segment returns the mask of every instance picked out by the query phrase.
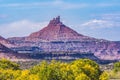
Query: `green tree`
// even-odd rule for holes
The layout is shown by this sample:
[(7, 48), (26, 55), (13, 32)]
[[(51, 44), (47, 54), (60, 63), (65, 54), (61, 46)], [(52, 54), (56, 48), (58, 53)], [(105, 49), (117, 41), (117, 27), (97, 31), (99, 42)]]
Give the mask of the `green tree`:
[(76, 60), (71, 63), (71, 69), (76, 77), (78, 75), (81, 73), (82, 73), (86, 74), (91, 80), (98, 80), (101, 73), (99, 66), (97, 63), (91, 60), (87, 59), (78, 59), (80, 60)]
[(78, 75), (75, 79), (76, 80), (91, 80), (86, 74), (82, 73)]
[(120, 71), (120, 62), (116, 62), (115, 64), (114, 62), (114, 71), (116, 72)]
[(107, 72), (103, 72), (100, 76), (99, 80), (109, 80), (109, 76)]
[(59, 68), (60, 62), (52, 61), (49, 63), (48, 63), (45, 61), (44, 61), (39, 64), (40, 65), (35, 66), (31, 69), (30, 70), (31, 73), (34, 74), (38, 74), (39, 75), (39, 79), (42, 80), (61, 80), (60, 67)]
[(0, 80), (99, 80), (97, 79), (102, 80), (108, 80), (108, 76), (106, 72), (104, 72), (100, 71), (99, 65), (95, 62), (91, 60), (87, 59), (81, 59), (73, 61), (68, 63), (52, 60), (51, 62), (43, 61), (39, 64), (35, 66), (30, 69), (22, 70), (19, 69), (19, 65), (13, 62), (9, 61), (5, 59), (1, 59), (3, 60), (0, 60)]
[(99, 68), (99, 65), (95, 62), (91, 60), (87, 59), (79, 59), (81, 60), (76, 60), (72, 62), (68, 63), (66, 63), (55, 61), (54, 60), (48, 63), (49, 62), (44, 61), (38, 65), (33, 67), (34, 68), (30, 69), (30, 72), (33, 74), (37, 74), (39, 75), (39, 79), (44, 80), (75, 80), (77, 76), (78, 77), (83, 76), (83, 72), (84, 73), (84, 77), (85, 76), (92, 80), (98, 80), (101, 73), (102, 73)]
[(8, 69), (6, 70), (0, 69), (0, 80), (16, 80), (16, 78), (20, 76), (21, 71), (19, 70), (14, 70)]
[(0, 69), (11, 69), (16, 70), (20, 69), (18, 64), (17, 64), (6, 59), (1, 59), (0, 62)]

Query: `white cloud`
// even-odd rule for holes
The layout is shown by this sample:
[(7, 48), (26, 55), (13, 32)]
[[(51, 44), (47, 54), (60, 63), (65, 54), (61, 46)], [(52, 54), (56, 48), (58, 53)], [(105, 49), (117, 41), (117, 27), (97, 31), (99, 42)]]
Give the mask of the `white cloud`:
[(90, 29), (103, 28), (108, 28), (115, 27), (115, 22), (103, 20), (92, 19), (94, 20), (91, 20), (80, 25), (83, 27), (92, 28)]
[(99, 7), (105, 7), (116, 6), (120, 6), (120, 4), (118, 3), (97, 3), (99, 4), (95, 4), (94, 6)]
[(115, 27), (113, 28), (120, 27), (120, 14), (102, 14), (104, 15), (100, 15), (99, 18), (100, 19), (93, 19), (86, 22), (82, 24), (81, 23), (81, 27), (85, 27), (93, 29), (100, 28), (111, 28)]
[(0, 25), (0, 35), (4, 36), (5, 37), (22, 36), (20, 37), (25, 36), (26, 36), (33, 32), (37, 31), (41, 29), (46, 26), (48, 22), (41, 22), (43, 23), (39, 22), (34, 22), (27, 20), (20, 20), (22, 21), (17, 21), (6, 24), (4, 24)]
[(53, 5), (62, 9), (75, 9), (84, 8), (88, 6), (88, 4), (84, 3), (71, 3), (65, 2), (61, 0), (55, 0), (53, 3)]
[(101, 19), (108, 20), (117, 21), (115, 22), (120, 22), (120, 13), (110, 13), (112, 14), (108, 13), (110, 14), (105, 14), (101, 15)]
[(88, 7), (86, 8), (93, 7), (105, 7), (116, 6), (120, 6), (120, 4), (118, 3), (98, 3), (94, 4), (90, 3), (84, 3), (86, 2), (82, 3), (79, 2), (77, 3), (68, 2), (64, 0), (55, 0), (51, 1), (47, 1), (39, 2), (25, 3), (12, 3), (4, 4), (0, 4), (0, 7), (7, 7), (12, 8), (10, 7), (15, 8), (23, 8), (23, 9), (27, 8), (42, 7), (49, 7), (47, 6), (52, 7), (57, 7), (61, 9), (79, 9), (84, 8)]
[(88, 6), (88, 4), (82, 3), (71, 3), (60, 0), (53, 0), (55, 1), (47, 2), (41, 2), (27, 3), (15, 3), (5, 4), (1, 4), (0, 7), (8, 7), (17, 8), (15, 7), (20, 8), (28, 8), (37, 7), (46, 6), (44, 7), (48, 6), (57, 7), (61, 9), (70, 9), (83, 8)]
[(17, 7), (27, 7), (38, 6), (42, 6), (45, 5), (43, 6), (48, 5), (51, 3), (47, 2), (46, 3), (44, 2), (39, 3), (35, 2), (33, 3), (13, 3), (5, 4), (1, 4), (0, 7), (14, 7), (12, 8)]

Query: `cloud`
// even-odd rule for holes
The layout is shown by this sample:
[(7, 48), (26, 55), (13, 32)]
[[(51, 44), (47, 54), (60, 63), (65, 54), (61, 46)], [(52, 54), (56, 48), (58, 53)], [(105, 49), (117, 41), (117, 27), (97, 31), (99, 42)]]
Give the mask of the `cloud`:
[(93, 19), (86, 22), (82, 24), (81, 23), (81, 27), (85, 27), (93, 29), (102, 28), (111, 28), (115, 27), (113, 28), (120, 27), (120, 14), (104, 14), (100, 16), (99, 19)]
[(84, 3), (71, 3), (65, 2), (61, 0), (55, 0), (53, 3), (53, 5), (62, 9), (77, 9), (84, 8), (88, 6), (88, 4)]
[(47, 2), (40, 2), (26, 3), (14, 3), (4, 4), (0, 4), (0, 7), (4, 7), (9, 8), (7, 7), (12, 8), (28, 8), (41, 7), (41, 6), (44, 7), (48, 7), (46, 6), (52, 7), (56, 7), (62, 9), (73, 9), (84, 8), (88, 6), (88, 4), (84, 3), (74, 3), (66, 2), (62, 0), (53, 0), (55, 1)]
[(87, 5), (83, 3), (76, 4), (70, 3), (65, 2), (61, 0), (55, 0), (51, 2), (41, 2), (27, 3), (15, 3), (5, 4), (1, 4), (0, 7), (13, 7), (11, 8), (20, 7), (18, 8), (27, 7), (27, 8), (36, 7), (47, 6), (58, 7), (62, 9), (67, 9), (80, 8), (86, 7)]
[(101, 17), (100, 15), (101, 19), (108, 20), (117, 21), (118, 22), (119, 21), (120, 23), (120, 13), (110, 13), (112, 14), (108, 13), (110, 14), (102, 14)]
[(120, 33), (120, 16), (119, 18), (120, 14), (118, 13), (110, 13), (108, 14), (103, 14), (94, 16), (95, 18), (96, 19), (92, 19), (85, 22), (79, 25), (77, 25), (79, 26), (75, 28), (75, 30), (85, 35), (90, 36), (101, 39), (105, 39), (113, 41), (120, 41), (120, 38), (118, 36)]
[(94, 6), (99, 7), (107, 7), (116, 6), (120, 6), (120, 4), (118, 3), (97, 3), (99, 4), (95, 4)]
[(80, 25), (83, 27), (92, 28), (90, 29), (103, 28), (107, 28), (114, 27), (115, 23), (111, 21), (100, 20), (95, 19), (91, 20)]
[(4, 7), (9, 8), (7, 7), (12, 8), (25, 8), (23, 9), (27, 8), (31, 8), (42, 7), (49, 7), (47, 6), (52, 7), (56, 7), (62, 9), (77, 9), (86, 8), (87, 6), (87, 8), (91, 7), (95, 8), (93, 7), (105, 7), (116, 6), (120, 6), (119, 3), (93, 3), (95, 4), (91, 3), (82, 2), (80, 3), (81, 2), (75, 3), (77, 2), (72, 3), (74, 2), (69, 2), (62, 0), (55, 0), (51, 1), (47, 1), (39, 2), (35, 2), (29, 3), (31, 2), (27, 3), (12, 3), (4, 4), (0, 4), (0, 7)]
[(5, 4), (1, 4), (0, 7), (14, 7), (12, 8), (17, 7), (26, 7), (39, 6), (43, 6), (44, 4), (44, 6), (49, 4), (51, 4), (47, 2), (45, 3), (43, 2), (39, 3), (35, 2), (33, 3), (13, 3)]
[(19, 36), (17, 37), (22, 36), (26, 36), (33, 32), (34, 32), (41, 29), (46, 26), (48, 22), (35, 22), (27, 20), (19, 20), (21, 21), (17, 21), (6, 24), (1, 24), (0, 27), (0, 35), (6, 35), (3, 37), (8, 37)]

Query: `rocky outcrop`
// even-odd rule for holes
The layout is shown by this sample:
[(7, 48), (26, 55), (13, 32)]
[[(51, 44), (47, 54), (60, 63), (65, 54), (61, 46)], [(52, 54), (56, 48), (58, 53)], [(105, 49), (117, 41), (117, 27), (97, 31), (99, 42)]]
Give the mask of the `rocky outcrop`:
[[(65, 52), (80, 53), (80, 54), (85, 52), (86, 53), (94, 53), (94, 55), (101, 59), (106, 60), (116, 60), (120, 59), (120, 42), (108, 41), (109, 40), (98, 39), (82, 35), (71, 29), (65, 25), (60, 21), (60, 17), (58, 16), (59, 17), (55, 18), (49, 22), (48, 26), (47, 26), (41, 30), (37, 32), (35, 32), (26, 37), (16, 38), (9, 38), (10, 41), (16, 45), (17, 45), (17, 48), (26, 47), (37, 47), (39, 48), (38, 52), (44, 51), (47, 52), (51, 52), (60, 51)], [(34, 51), (33, 52), (34, 54)]]
[(13, 51), (0, 43), (0, 52), (6, 53), (11, 52), (9, 53), (13, 52)]
[(2, 44), (0, 42), (0, 59), (4, 58), (9, 59), (26, 59), (29, 58), (25, 55), (17, 53), (14, 51), (8, 48)]
[(65, 25), (60, 21), (60, 16), (56, 17), (58, 18), (55, 18), (49, 22), (48, 26), (37, 32), (35, 32), (31, 34), (27, 37), (24, 39), (27, 41), (31, 41), (31, 40), (35, 42), (38, 41), (46, 42), (57, 41), (65, 41), (63, 42), (68, 41), (76, 41), (83, 40), (87, 40), (94, 39), (89, 37), (88, 37), (81, 34), (79, 34), (75, 31), (71, 29)]
[(14, 47), (15, 45), (8, 40), (4, 38), (1, 36), (0, 37), (0, 43), (8, 47)]

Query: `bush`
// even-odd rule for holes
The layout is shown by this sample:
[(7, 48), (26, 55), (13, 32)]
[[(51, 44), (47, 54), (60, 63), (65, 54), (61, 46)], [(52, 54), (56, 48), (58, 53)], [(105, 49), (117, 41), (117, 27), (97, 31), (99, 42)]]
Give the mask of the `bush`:
[(9, 69), (18, 70), (19, 69), (19, 65), (6, 59), (1, 59), (0, 62), (0, 69)]
[(120, 71), (120, 62), (116, 62), (114, 65), (114, 71), (116, 72)]
[[(68, 63), (61, 62), (52, 60), (51, 62), (43, 61), (39, 64), (35, 66), (30, 69), (22, 70), (20, 70), (18, 65), (15, 63), (11, 62), (7, 60), (0, 60), (0, 80), (99, 80), (97, 79), (103, 80), (107, 80), (108, 78), (107, 79), (107, 74), (104, 72), (102, 73), (99, 68), (99, 65), (95, 62), (91, 60), (87, 59), (78, 59), (80, 60), (76, 60), (72, 62)], [(4, 70), (5, 69), (7, 70)]]
[(82, 73), (76, 77), (75, 80), (91, 80), (86, 74)]
[(85, 79), (80, 77), (82, 76), (86, 77), (92, 80), (98, 80), (101, 73), (100, 69), (99, 68), (98, 64), (91, 60), (87, 59), (79, 59), (81, 60), (77, 60), (70, 63), (65, 63), (54, 61), (53, 61), (49, 63), (45, 62), (45, 61), (40, 64), (36, 66), (35, 66), (31, 69), (30, 70), (32, 74), (39, 74), (39, 78), (42, 80), (73, 80), (81, 78), (80, 80), (81, 80)]
[(109, 77), (107, 72), (103, 72), (100, 76), (99, 80), (109, 80)]
[(114, 62), (114, 66), (113, 70), (110, 71), (109, 75), (111, 79), (120, 79), (120, 62), (116, 62), (115, 64)]

